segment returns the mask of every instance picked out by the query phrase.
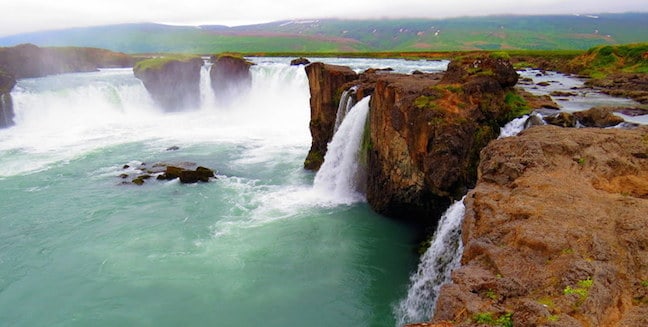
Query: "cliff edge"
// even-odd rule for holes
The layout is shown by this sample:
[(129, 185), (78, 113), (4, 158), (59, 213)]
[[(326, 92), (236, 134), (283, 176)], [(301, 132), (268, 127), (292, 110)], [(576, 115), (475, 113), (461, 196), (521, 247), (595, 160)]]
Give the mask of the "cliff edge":
[(589, 128), (585, 129), (568, 129), (551, 126), (538, 126), (525, 131), (518, 136), (494, 141), (482, 151), (478, 184), (466, 197), (466, 214), (461, 235), (465, 245), (461, 267), (452, 273), (452, 283), (443, 286), (437, 304), (434, 321), (453, 321), (458, 326), (473, 326), (487, 321), (512, 323), (517, 326), (648, 326), (648, 233), (644, 230), (648, 223), (648, 126), (630, 130)]

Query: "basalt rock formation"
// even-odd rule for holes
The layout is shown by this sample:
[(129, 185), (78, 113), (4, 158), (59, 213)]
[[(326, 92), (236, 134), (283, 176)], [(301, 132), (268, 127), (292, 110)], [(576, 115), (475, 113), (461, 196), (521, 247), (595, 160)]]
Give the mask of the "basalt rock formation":
[(186, 56), (180, 57), (166, 57), (150, 59), (138, 62), (133, 69), (135, 76), (142, 81), (147, 90), (156, 103), (162, 108), (167, 111), (179, 111), (187, 109), (195, 109), (199, 107), (200, 103), (200, 72), (203, 62), (200, 57)]
[(343, 90), (353, 85), (357, 86), (356, 98), (372, 95), (368, 121), (362, 149), (368, 171), (366, 197), (373, 209), (388, 216), (414, 220), (433, 225), (451, 200), (460, 198), (476, 181), (476, 169), (480, 150), (499, 134), (499, 127), (517, 113), (517, 103), (509, 98), (517, 98), (514, 88), (518, 75), (506, 60), (486, 58), (467, 58), (451, 63), (445, 74), (420, 74), (410, 75), (371, 70), (358, 76), (348, 68), (315, 63), (306, 67), (311, 93), (311, 129), (313, 145), (305, 164), (306, 168), (318, 168), (332, 135), (339, 98)]
[(456, 326), (474, 326), (485, 321), (505, 321), (515, 326), (648, 326), (648, 234), (645, 230), (648, 221), (648, 127), (629, 130), (588, 128), (572, 129), (550, 126), (535, 126), (517, 136), (493, 141), (481, 153), (478, 185), (466, 196), (466, 214), (462, 230), (464, 249), (461, 267), (452, 273), (452, 283), (443, 286), (438, 301), (434, 321), (454, 321)]
[(358, 79), (358, 75), (348, 67), (342, 66), (331, 65), (320, 63), (313, 63), (305, 67), (309, 82), (310, 94), (310, 104), (311, 112), (310, 129), (312, 137), (312, 144), (304, 165), (305, 169), (316, 170), (322, 165), (328, 144), (331, 140), (333, 136), (337, 110), (341, 94), (344, 90), (343, 86), (349, 82)]
[(242, 57), (230, 55), (221, 55), (212, 57), (213, 64), (210, 70), (211, 85), (218, 101), (223, 104), (229, 104), (243, 94), (249, 91), (252, 79), (250, 69), (251, 63)]
[(118, 53), (107, 50), (94, 48), (63, 47), (41, 48), (31, 44), (24, 44), (9, 48), (0, 48), (0, 68), (13, 75), (16, 79), (36, 77), (63, 73), (96, 71), (99, 68), (115, 68), (132, 67), (135, 61), (133, 57), (122, 53)]

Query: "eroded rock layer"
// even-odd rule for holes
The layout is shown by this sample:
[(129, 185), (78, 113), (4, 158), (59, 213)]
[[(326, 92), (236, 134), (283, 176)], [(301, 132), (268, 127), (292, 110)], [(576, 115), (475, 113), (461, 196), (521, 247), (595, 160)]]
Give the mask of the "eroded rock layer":
[(485, 318), (511, 322), (516, 326), (648, 326), (648, 234), (645, 229), (648, 223), (648, 127), (631, 130), (607, 129), (568, 129), (551, 126), (537, 126), (525, 131), (519, 136), (494, 141), (482, 151), (478, 185), (466, 197), (466, 215), (461, 236), (465, 244), (461, 267), (453, 273), (452, 282), (441, 289), (434, 321), (455, 321), (457, 326), (472, 326)]

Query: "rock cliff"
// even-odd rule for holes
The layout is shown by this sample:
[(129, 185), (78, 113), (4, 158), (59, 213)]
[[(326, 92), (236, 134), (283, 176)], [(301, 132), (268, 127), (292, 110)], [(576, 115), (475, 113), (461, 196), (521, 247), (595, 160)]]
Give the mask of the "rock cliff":
[(213, 64), (210, 70), (211, 85), (218, 102), (226, 105), (237, 99), (243, 94), (249, 91), (252, 79), (250, 69), (251, 63), (242, 57), (231, 55), (221, 55), (212, 57)]
[(480, 150), (500, 133), (498, 128), (518, 112), (517, 96), (512, 86), (517, 82), (518, 75), (508, 61), (489, 58), (465, 58), (451, 63), (446, 73), (405, 75), (373, 70), (357, 75), (348, 68), (315, 63), (306, 67), (311, 93), (311, 133), (314, 141), (305, 164), (306, 168), (318, 169), (326, 150), (326, 146), (332, 137), (338, 102), (344, 89), (354, 85), (358, 87), (356, 93), (358, 99), (371, 94), (370, 111), (362, 152), (368, 169), (366, 196), (373, 210), (389, 216), (413, 220), (433, 225), (451, 200), (460, 198), (476, 182), (476, 169)]
[(317, 170), (323, 162), (327, 147), (333, 136), (337, 110), (341, 94), (344, 90), (343, 87), (346, 83), (358, 79), (358, 75), (348, 67), (324, 64), (322, 63), (312, 63), (305, 68), (309, 80), (311, 116), (310, 125), (310, 129), (312, 137), (312, 144), (304, 165), (306, 169)]
[(36, 77), (62, 73), (96, 71), (99, 68), (107, 68), (130, 67), (134, 64), (134, 58), (126, 54), (114, 52), (102, 49), (92, 48), (63, 47), (41, 48), (31, 44), (24, 44), (9, 48), (0, 48), (0, 68), (14, 75), (16, 79)]
[(486, 321), (505, 321), (517, 326), (648, 326), (648, 235), (645, 230), (648, 221), (648, 126), (632, 130), (585, 128), (569, 129), (552, 126), (535, 126), (517, 136), (493, 141), (482, 151), (478, 185), (466, 197), (466, 214), (461, 235), (465, 245), (461, 267), (452, 273), (452, 282), (442, 288), (433, 321), (455, 321), (456, 326), (473, 326)]
[(13, 125), (13, 119), (14, 115), (13, 108), (13, 104), (10, 92), (16, 84), (16, 81), (13, 75), (4, 71), (0, 67), (0, 128), (4, 128)]
[(200, 72), (203, 62), (200, 57), (190, 56), (167, 56), (169, 57), (154, 58), (141, 61), (136, 64), (133, 69), (135, 76), (142, 81), (147, 90), (157, 104), (166, 111), (180, 111), (186, 109), (197, 109), (200, 104)]

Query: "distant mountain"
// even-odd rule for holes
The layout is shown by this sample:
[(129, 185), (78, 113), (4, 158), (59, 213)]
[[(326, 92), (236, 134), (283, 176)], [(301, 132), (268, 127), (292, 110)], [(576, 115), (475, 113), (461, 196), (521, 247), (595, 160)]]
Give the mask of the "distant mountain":
[(628, 13), (624, 14), (467, 17), (444, 19), (350, 20), (327, 19), (287, 21), (233, 27), (221, 26), (173, 26), (149, 23), (116, 25), (70, 29), (23, 34), (0, 38), (0, 46), (11, 46), (23, 43), (31, 43), (41, 46), (76, 46), (105, 48), (110, 50), (131, 53), (171, 52), (212, 53), (229, 51), (244, 52), (340, 52), (394, 51), (494, 50), (499, 49), (584, 49), (603, 44), (623, 44), (648, 41), (648, 13)]

